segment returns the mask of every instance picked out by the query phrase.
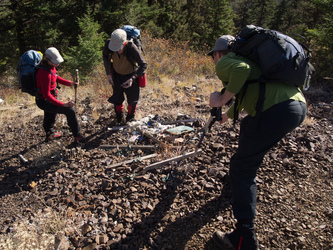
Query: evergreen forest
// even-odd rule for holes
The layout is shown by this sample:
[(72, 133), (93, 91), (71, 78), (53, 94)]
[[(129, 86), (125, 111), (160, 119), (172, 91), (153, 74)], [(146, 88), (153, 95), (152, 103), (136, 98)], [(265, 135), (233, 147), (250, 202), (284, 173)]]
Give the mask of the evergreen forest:
[(216, 39), (223, 34), (236, 35), (241, 28), (248, 24), (252, 24), (276, 30), (289, 35), (311, 48), (313, 52), (312, 62), (315, 66), (317, 82), (332, 78), (333, 60), (333, 0), (194, 0), (170, 0), (166, 1), (156, 0), (67, 0), (2, 0), (0, 4), (0, 32), (1, 36), (0, 63), (0, 74), (10, 74), (15, 71), (16, 65), (22, 54), (29, 49), (33, 49), (42, 51), (51, 46), (58, 48), (64, 56), (67, 66), (71, 68), (79, 67), (88, 71), (102, 61), (101, 52), (105, 40), (109, 37), (113, 30), (127, 24), (133, 25), (139, 28), (143, 33), (155, 38), (170, 39), (176, 41), (187, 41), (193, 50), (206, 52), (213, 46)]

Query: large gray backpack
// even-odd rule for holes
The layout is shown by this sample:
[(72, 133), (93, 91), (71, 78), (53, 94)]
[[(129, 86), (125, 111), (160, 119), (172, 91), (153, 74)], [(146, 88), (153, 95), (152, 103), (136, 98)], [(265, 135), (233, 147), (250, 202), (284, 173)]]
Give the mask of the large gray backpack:
[(299, 43), (291, 37), (274, 30), (266, 29), (253, 25), (246, 25), (239, 33), (236, 38), (236, 40), (232, 45), (232, 49), (234, 52), (243, 56), (249, 58), (258, 64), (262, 71), (261, 81), (268, 82), (280, 81), (300, 87), (301, 85), (305, 90), (309, 87), (311, 76), (314, 72), (314, 68), (309, 61), (311, 58), (311, 51), (305, 46)]

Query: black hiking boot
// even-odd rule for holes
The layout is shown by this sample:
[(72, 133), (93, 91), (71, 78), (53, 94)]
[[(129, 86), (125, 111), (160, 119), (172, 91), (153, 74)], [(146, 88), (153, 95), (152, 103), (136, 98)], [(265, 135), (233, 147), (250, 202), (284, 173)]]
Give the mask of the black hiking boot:
[(255, 234), (254, 229), (238, 229), (238, 228), (233, 231), (228, 233), (224, 233), (218, 230), (214, 232), (213, 237), (213, 239), (216, 245), (219, 249), (226, 250), (257, 250), (258, 246), (257, 239)]
[(48, 142), (59, 138), (63, 135), (62, 134), (61, 132), (51, 132), (46, 134), (46, 140), (44, 141)]
[(78, 135), (73, 138), (75, 138), (75, 142), (78, 142), (83, 143), (87, 140), (86, 139), (80, 132)]
[(111, 120), (110, 126), (120, 126), (124, 124), (123, 117), (123, 113), (118, 113), (117, 112), (116, 117), (112, 122)]
[(128, 123), (134, 121), (135, 121), (135, 115), (127, 115), (126, 118), (126, 123)]

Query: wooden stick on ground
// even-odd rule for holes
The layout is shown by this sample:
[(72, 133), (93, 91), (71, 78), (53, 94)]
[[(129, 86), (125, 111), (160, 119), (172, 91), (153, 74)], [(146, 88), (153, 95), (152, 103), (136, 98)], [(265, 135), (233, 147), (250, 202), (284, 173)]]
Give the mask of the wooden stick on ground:
[(113, 164), (109, 166), (106, 167), (108, 168), (112, 168), (117, 167), (122, 165), (131, 163), (135, 161), (139, 161), (155, 157), (158, 155), (154, 153), (155, 154), (152, 154), (145, 156), (132, 159), (122, 162)]
[(165, 160), (158, 162), (152, 164), (143, 169), (143, 172), (146, 172), (153, 169), (159, 168), (173, 161), (179, 161), (187, 158), (192, 157), (203, 152), (202, 151), (200, 148), (199, 150), (190, 152), (188, 153)]
[(122, 149), (126, 148), (135, 149), (154, 149), (158, 146), (150, 145), (134, 145), (130, 144), (126, 145), (127, 144), (123, 144), (121, 145), (101, 145), (100, 148), (105, 148), (103, 149), (112, 148), (118, 148)]
[[(123, 144), (119, 145), (102, 145), (98, 147), (105, 149), (111, 148), (128, 149), (153, 149), (160, 148), (160, 146), (156, 145), (139, 145), (131, 144), (125, 145), (127, 144)], [(170, 146), (167, 148), (174, 149), (178, 149), (182, 147), (183, 146)]]
[(142, 134), (142, 135), (147, 137), (153, 141), (153, 142), (158, 144), (159, 145), (163, 146), (165, 143), (162, 142), (157, 139), (152, 135), (148, 132), (144, 131), (140, 129), (137, 130)]

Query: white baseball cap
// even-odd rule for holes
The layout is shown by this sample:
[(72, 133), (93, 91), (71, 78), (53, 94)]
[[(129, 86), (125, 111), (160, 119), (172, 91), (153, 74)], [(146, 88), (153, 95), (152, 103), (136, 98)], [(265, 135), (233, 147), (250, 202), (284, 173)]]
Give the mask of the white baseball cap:
[(64, 60), (57, 49), (55, 47), (52, 47), (48, 48), (45, 52), (45, 57), (51, 61), (51, 62), (55, 64), (59, 64), (64, 61)]
[(119, 51), (122, 47), (125, 42), (126, 42), (127, 38), (127, 34), (125, 30), (121, 29), (116, 29), (116, 30), (112, 32), (110, 41), (108, 46), (111, 51)]

